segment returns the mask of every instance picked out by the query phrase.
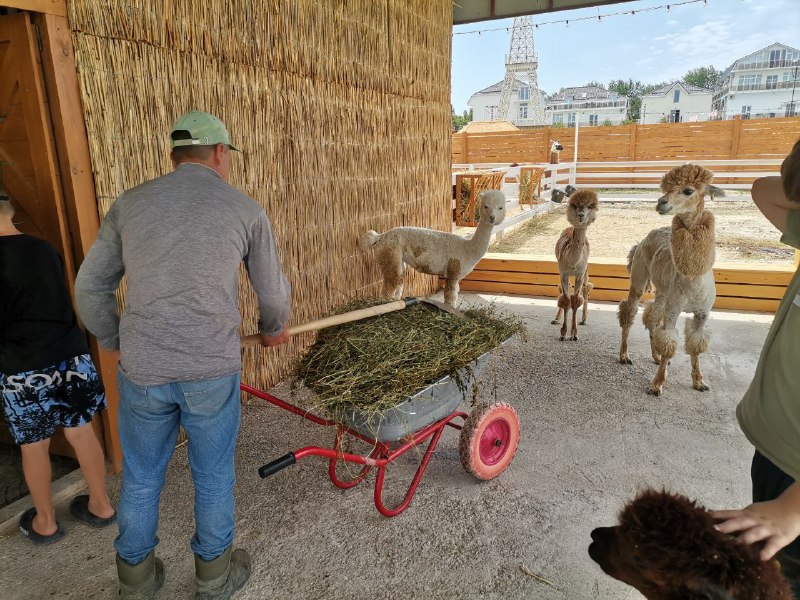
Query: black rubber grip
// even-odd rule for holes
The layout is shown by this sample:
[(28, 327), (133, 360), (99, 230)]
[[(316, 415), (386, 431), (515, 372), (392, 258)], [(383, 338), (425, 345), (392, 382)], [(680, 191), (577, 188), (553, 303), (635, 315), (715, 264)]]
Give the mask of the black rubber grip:
[(295, 463), (296, 462), (296, 458), (293, 452), (291, 452), (283, 456), (264, 465), (257, 470), (261, 478), (265, 478)]
[(419, 304), (419, 299), (416, 297), (407, 297), (405, 300), (405, 307), (407, 308)]

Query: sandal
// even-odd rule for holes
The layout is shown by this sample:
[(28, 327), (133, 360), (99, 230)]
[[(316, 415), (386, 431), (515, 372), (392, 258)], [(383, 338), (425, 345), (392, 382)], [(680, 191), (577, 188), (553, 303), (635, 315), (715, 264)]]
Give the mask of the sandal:
[(98, 517), (90, 512), (88, 508), (89, 495), (77, 495), (71, 502), (69, 508), (71, 514), (77, 519), (95, 527), (104, 527), (116, 521), (116, 511), (112, 516), (105, 518)]
[(19, 522), (19, 531), (35, 544), (49, 544), (57, 541), (64, 536), (64, 531), (56, 520), (57, 529), (52, 535), (42, 535), (35, 531), (32, 524), (33, 520), (37, 513), (34, 506), (23, 513)]

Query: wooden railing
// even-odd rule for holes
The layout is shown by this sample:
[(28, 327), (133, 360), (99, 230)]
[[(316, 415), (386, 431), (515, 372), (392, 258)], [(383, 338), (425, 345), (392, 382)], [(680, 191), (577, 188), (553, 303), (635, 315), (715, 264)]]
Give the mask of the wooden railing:
[[(461, 290), (497, 294), (557, 297), (559, 280), (557, 264), (553, 257), (489, 253), (484, 257), (475, 268), (460, 284)], [(714, 308), (768, 312), (775, 311), (795, 271), (793, 266), (764, 265), (745, 263), (723, 263), (714, 268), (717, 296)], [(589, 263), (589, 278), (594, 287), (589, 296), (589, 300), (610, 301), (617, 302), (627, 297), (629, 280), (624, 260), (600, 259)], [(643, 299), (652, 299), (652, 295), (646, 295)]]

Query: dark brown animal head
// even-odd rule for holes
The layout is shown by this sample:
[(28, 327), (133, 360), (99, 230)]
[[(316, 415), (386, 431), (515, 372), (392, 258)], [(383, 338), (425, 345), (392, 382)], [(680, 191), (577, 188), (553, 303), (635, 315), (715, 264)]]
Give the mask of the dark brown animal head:
[(569, 198), (567, 210), (567, 219), (574, 227), (586, 227), (594, 221), (599, 207), (599, 202), (597, 194), (591, 190), (576, 190)]
[(786, 580), (773, 562), (761, 562), (756, 549), (751, 546), (738, 544), (734, 538), (714, 530), (714, 521), (706, 510), (686, 497), (652, 489), (642, 492), (625, 506), (619, 517), (619, 525), (595, 529), (591, 535), (593, 541), (589, 547), (589, 555), (607, 574), (636, 588), (649, 600), (791, 600), (793, 596)]

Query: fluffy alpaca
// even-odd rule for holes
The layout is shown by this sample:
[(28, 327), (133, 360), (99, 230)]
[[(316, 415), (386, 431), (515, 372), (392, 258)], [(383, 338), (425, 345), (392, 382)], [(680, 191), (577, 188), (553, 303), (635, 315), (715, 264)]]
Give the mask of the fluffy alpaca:
[(685, 350), (691, 357), (693, 388), (702, 392), (709, 389), (703, 379), (699, 365), (699, 355), (709, 348), (709, 335), (705, 328), (716, 293), (712, 268), (715, 256), (714, 214), (704, 208), (704, 196), (709, 193), (721, 197), (725, 192), (709, 184), (714, 176), (712, 172), (700, 166), (686, 164), (672, 169), (662, 178), (661, 189), (664, 195), (658, 199), (656, 209), (661, 215), (673, 214), (672, 226), (652, 230), (645, 239), (630, 250), (628, 257), (630, 284), (628, 298), (619, 303), (618, 317), (622, 332), (619, 361), (624, 364), (631, 364), (627, 345), (629, 332), (638, 310), (639, 300), (651, 283), (655, 289), (655, 300), (644, 310), (643, 321), (649, 332), (653, 360), (660, 366), (647, 392), (659, 396), (662, 390), (669, 361), (675, 355), (677, 344), (677, 320), (681, 312), (693, 312), (694, 318), (685, 322)]
[(563, 190), (558, 188), (553, 188), (551, 192), (551, 201), (557, 203), (561, 203), (565, 198), (569, 198), (577, 189), (573, 185), (568, 184)]
[(550, 153), (550, 164), (559, 164), (559, 159), (560, 153), (563, 149), (563, 145), (557, 140), (550, 140), (551, 144)]
[(361, 248), (365, 250), (374, 247), (376, 260), (384, 278), (384, 293), (387, 297), (402, 298), (403, 276), (406, 264), (423, 273), (445, 277), (444, 301), (452, 306), (457, 306), (460, 280), (471, 272), (488, 248), (494, 226), (500, 224), (505, 218), (506, 202), (504, 194), (497, 190), (487, 190), (478, 194), (479, 210), (479, 223), (473, 236), (466, 239), (454, 234), (429, 229), (412, 227), (396, 227), (382, 234), (369, 230), (360, 240)]
[(649, 600), (789, 600), (793, 598), (789, 585), (776, 561), (762, 562), (753, 546), (740, 544), (732, 537), (714, 530), (714, 520), (707, 510), (685, 497), (667, 492), (650, 489), (642, 492), (624, 508), (619, 517), (619, 525), (594, 529), (591, 534), (592, 542), (588, 549), (590, 557), (609, 575), (637, 589)]
[[(563, 311), (564, 318), (559, 337), (563, 342), (566, 338), (568, 311), (572, 308), (572, 323), (570, 340), (577, 341), (577, 328), (576, 321), (578, 308), (583, 305), (582, 325), (586, 325), (588, 304), (588, 295), (593, 286), (588, 280), (589, 243), (587, 237), (587, 229), (595, 220), (599, 204), (597, 194), (591, 190), (579, 190), (570, 196), (567, 208), (567, 219), (572, 226), (563, 230), (555, 246), (555, 254), (558, 264), (560, 277), (558, 305), (558, 312), (552, 323), (558, 324)], [(575, 283), (570, 297), (570, 277), (574, 277)]]

